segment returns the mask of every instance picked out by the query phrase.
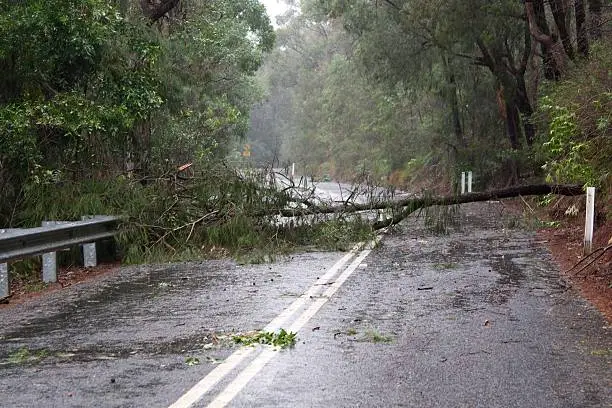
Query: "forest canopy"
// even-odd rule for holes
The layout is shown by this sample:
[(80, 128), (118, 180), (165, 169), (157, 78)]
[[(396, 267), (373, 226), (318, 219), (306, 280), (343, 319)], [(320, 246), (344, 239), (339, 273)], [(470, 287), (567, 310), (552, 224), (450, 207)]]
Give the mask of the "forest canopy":
[(277, 33), (277, 45), (259, 73), (268, 90), (268, 99), (252, 112), (250, 138), (268, 160), (274, 157), (303, 164), (306, 172), (348, 179), (364, 172), (378, 180), (404, 185), (422, 173), (425, 184), (448, 187), (459, 171), (474, 170), (480, 187), (517, 184), (544, 178), (550, 180), (610, 187), (610, 116), (612, 83), (609, 70), (610, 52), (610, 8), (600, 0), (461, 1), (404, 0), (382, 1), (303, 0), (300, 13), (287, 16), (286, 23)]

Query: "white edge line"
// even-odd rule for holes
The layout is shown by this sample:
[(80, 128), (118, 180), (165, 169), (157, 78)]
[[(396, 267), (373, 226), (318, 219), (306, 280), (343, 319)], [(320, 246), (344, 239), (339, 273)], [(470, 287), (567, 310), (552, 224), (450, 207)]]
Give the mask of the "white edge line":
[[(238, 375), (206, 408), (222, 408), (232, 401), (236, 396), (276, 355), (277, 351), (272, 348), (267, 348), (259, 355), (242, 371)], [(290, 332), (298, 332), (321, 308), (329, 299), (354, 272), (365, 258), (371, 253), (371, 249), (364, 250), (336, 280), (332, 285), (323, 295), (323, 297), (316, 299), (314, 303), (299, 316), (289, 329)], [(372, 243), (378, 242), (375, 239)]]
[[(250, 355), (256, 350), (252, 347), (242, 347), (234, 352), (222, 363), (216, 367), (201, 380), (184, 394), (168, 408), (189, 408), (199, 401), (205, 394)], [(275, 331), (279, 329), (287, 319), (303, 306), (307, 300), (316, 295), (323, 287), (322, 285), (328, 284), (330, 279), (363, 247), (364, 243), (362, 242), (355, 245), (350, 252), (346, 254), (339, 260), (312, 286), (286, 309), (269, 323), (264, 329), (266, 331)]]
[(256, 350), (251, 347), (243, 347), (231, 354), (223, 363), (219, 365), (188, 391), (184, 394), (168, 408), (183, 408), (190, 407), (195, 403), (218, 382), (238, 365), (248, 356)]
[(264, 328), (264, 331), (275, 331), (280, 329), (287, 319), (306, 303), (311, 297), (316, 295), (323, 287), (323, 285), (329, 284), (329, 282), (336, 274), (357, 252), (365, 243), (359, 243), (352, 248), (350, 252), (346, 254), (331, 267), (323, 276), (318, 279), (316, 284), (312, 286), (274, 319)]

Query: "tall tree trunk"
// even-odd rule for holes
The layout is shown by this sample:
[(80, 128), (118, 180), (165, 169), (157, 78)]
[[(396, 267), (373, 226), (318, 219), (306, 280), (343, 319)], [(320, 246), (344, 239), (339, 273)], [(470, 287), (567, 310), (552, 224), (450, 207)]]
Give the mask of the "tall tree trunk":
[(449, 78), (450, 92), (450, 101), (452, 117), (453, 128), (455, 136), (459, 145), (463, 147), (467, 146), (462, 126), (460, 117), (459, 102), (457, 92), (458, 92), (455, 77), (452, 73)]
[(179, 4), (180, 0), (161, 0), (157, 1), (153, 0), (139, 0), (140, 5), (143, 12), (146, 17), (149, 18), (151, 23), (153, 23), (157, 21), (169, 12)]
[(526, 142), (528, 146), (532, 146), (535, 138), (536, 130), (531, 120), (534, 112), (530, 101), (528, 95), (526, 86), (525, 77), (522, 73), (518, 75), (515, 75), (516, 83), (516, 105), (518, 110), (522, 116), (522, 123)]
[(455, 75), (449, 62), (446, 56), (443, 56), (442, 58), (446, 74), (447, 85), (444, 94), (444, 98), (450, 107), (453, 132), (459, 146), (466, 147), (467, 145), (463, 129), (461, 122), (459, 106), (458, 89)]
[(521, 149), (520, 138), (521, 131), (520, 130), (520, 118), (518, 109), (514, 101), (506, 101), (506, 128), (507, 134), (513, 150), (517, 150)]
[[(559, 80), (560, 74), (555, 65), (551, 52), (544, 44), (536, 41), (538, 47), (542, 56), (543, 62), (544, 77), (549, 80)], [(544, 0), (537, 0), (533, 2), (535, 22), (545, 36), (550, 36), (550, 31), (547, 20), (544, 4)]]
[(554, 19), (557, 26), (562, 44), (566, 53), (569, 58), (573, 60), (575, 55), (568, 26), (567, 11), (563, 0), (551, 0), (550, 4)]
[(530, 32), (534, 39), (538, 42), (550, 52), (552, 57), (551, 62), (553, 62), (555, 71), (559, 73), (557, 77), (565, 72), (569, 58), (562, 43), (551, 36), (546, 34), (536, 22), (535, 4), (543, 2), (543, 0), (525, 0), (525, 6)]
[(601, 35), (602, 33), (601, 29), (602, 21), (602, 8), (603, 4), (602, 0), (589, 0), (589, 10), (591, 18), (591, 34), (592, 38), (597, 39), (601, 39)]
[(587, 31), (586, 20), (586, 7), (585, 0), (575, 0), (575, 11), (577, 42), (578, 53), (583, 57), (587, 57), (589, 53), (589, 43)]

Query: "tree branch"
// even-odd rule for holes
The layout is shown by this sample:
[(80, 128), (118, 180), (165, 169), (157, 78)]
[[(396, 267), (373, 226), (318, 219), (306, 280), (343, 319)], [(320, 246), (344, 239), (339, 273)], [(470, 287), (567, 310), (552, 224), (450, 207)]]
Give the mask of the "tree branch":
[(153, 4), (151, 0), (140, 0), (141, 8), (145, 16), (151, 20), (151, 23), (154, 23), (170, 11), (177, 6), (180, 0), (162, 0), (162, 2), (158, 4)]

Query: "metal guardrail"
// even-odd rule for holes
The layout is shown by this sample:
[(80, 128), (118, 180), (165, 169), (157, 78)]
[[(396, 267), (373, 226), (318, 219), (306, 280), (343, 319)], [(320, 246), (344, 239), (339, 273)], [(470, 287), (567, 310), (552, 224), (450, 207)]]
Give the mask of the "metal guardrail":
[[(56, 269), (55, 251), (83, 244), (93, 245), (93, 252), (90, 246), (86, 245), (90, 258), (93, 253), (93, 261), (86, 261), (84, 266), (95, 266), (96, 262), (95, 245), (96, 241), (114, 236), (117, 231), (117, 226), (120, 218), (111, 216), (96, 216), (91, 218), (73, 222), (60, 222), (41, 227), (22, 229), (0, 229), (0, 300), (8, 296), (8, 276), (6, 263), (15, 260), (43, 254), (43, 280), (53, 283), (56, 279), (55, 267)], [(46, 273), (45, 268), (49, 268), (50, 273)]]

